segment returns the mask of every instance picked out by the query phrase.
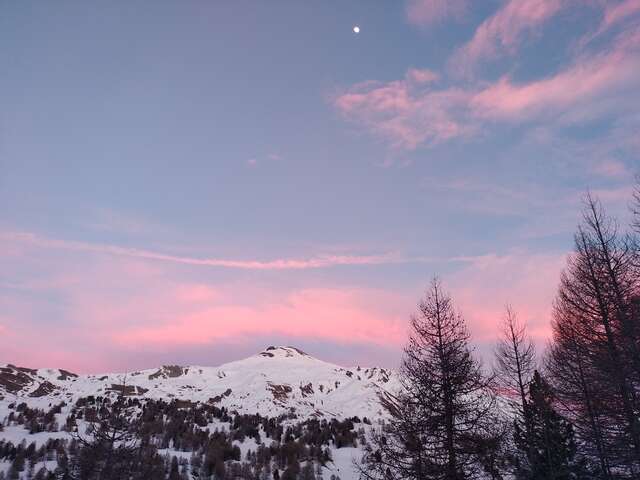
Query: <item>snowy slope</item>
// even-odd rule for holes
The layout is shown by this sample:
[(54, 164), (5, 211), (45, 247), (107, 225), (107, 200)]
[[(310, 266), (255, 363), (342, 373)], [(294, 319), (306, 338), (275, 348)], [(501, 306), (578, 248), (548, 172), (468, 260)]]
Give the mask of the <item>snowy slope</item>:
[(214, 367), (190, 366), (169, 366), (125, 374), (76, 375), (63, 370), (53, 369), (32, 370), (8, 365), (0, 366), (0, 419), (9, 402), (25, 402), (31, 406), (44, 408), (64, 400), (68, 403), (89, 395), (113, 395), (124, 389), (125, 395), (166, 400), (176, 399), (210, 403), (243, 413), (258, 413), (264, 416), (275, 416), (292, 412), (301, 417), (315, 416), (344, 418), (353, 416), (377, 418), (387, 415), (380, 401), (399, 388), (397, 374), (391, 370), (379, 368), (345, 368), (316, 359), (293, 347), (269, 347), (263, 351), (246, 359)]

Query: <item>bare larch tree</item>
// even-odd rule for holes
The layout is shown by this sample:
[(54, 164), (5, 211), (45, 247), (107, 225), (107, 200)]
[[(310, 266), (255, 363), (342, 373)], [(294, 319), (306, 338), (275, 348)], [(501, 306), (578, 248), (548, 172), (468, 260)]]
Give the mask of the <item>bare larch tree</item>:
[[(514, 420), (518, 421), (524, 425), (524, 439), (531, 438), (531, 421), (529, 413), (526, 391), (536, 369), (536, 354), (535, 345), (527, 333), (525, 324), (520, 321), (512, 307), (507, 305), (501, 329), (501, 335), (496, 345), (495, 352), (495, 371), (496, 384), (501, 395), (509, 403), (514, 415)], [(532, 457), (532, 452), (528, 452), (528, 459)], [(533, 449), (532, 442), (529, 449)]]
[(625, 474), (633, 478), (640, 473), (640, 335), (637, 315), (634, 308), (639, 290), (639, 280), (635, 266), (635, 251), (629, 237), (620, 233), (616, 222), (606, 215), (599, 202), (588, 194), (585, 200), (582, 223), (575, 236), (575, 251), (569, 258), (561, 279), (554, 310), (554, 341), (548, 363), (550, 375), (569, 416), (578, 429), (581, 439), (596, 456), (604, 477)]
[(464, 318), (455, 311), (451, 297), (443, 291), (438, 280), (434, 280), (424, 299), (420, 302), (417, 315), (411, 319), (409, 342), (405, 348), (401, 371), (403, 390), (393, 401), (393, 419), (380, 431), (375, 433), (366, 450), (361, 470), (364, 479), (416, 479), (460, 480), (482, 477), (499, 478), (498, 470), (493, 464), (497, 457), (491, 449), (497, 448), (500, 431), (496, 433), (495, 398), (490, 387), (492, 380), (484, 374), (480, 364), (474, 357), (469, 345), (469, 336)]

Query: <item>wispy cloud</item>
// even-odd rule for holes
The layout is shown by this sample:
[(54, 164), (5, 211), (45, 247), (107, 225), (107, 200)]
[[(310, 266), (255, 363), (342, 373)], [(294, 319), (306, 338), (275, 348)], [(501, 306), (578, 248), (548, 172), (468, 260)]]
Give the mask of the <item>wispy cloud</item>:
[(582, 102), (589, 101), (602, 96), (620, 96), (626, 87), (637, 87), (637, 83), (640, 79), (640, 30), (620, 37), (611, 50), (595, 55), (582, 57), (569, 67), (555, 75), (544, 79), (516, 85), (507, 77), (501, 78), (498, 82), (479, 92), (471, 99), (472, 110), (479, 116), (506, 119), (521, 119), (557, 113)]
[(606, 3), (601, 24), (595, 33), (587, 37), (586, 41), (589, 41), (604, 33), (628, 19), (636, 16), (640, 14), (640, 0), (624, 0), (619, 2), (610, 2)]
[[(56, 239), (25, 232), (0, 232), (0, 241), (4, 242), (3, 247), (26, 245), (39, 248), (64, 250), (82, 253), (90, 253), (164, 262), (187, 265), (245, 270), (301, 270), (327, 268), (341, 266), (358, 266), (415, 263), (450, 263), (471, 262), (476, 258), (472, 256), (432, 257), (426, 256), (408, 256), (397, 252), (393, 252), (377, 255), (357, 255), (323, 254), (307, 258), (297, 259), (282, 258), (273, 260), (239, 260), (216, 258), (204, 258), (172, 255), (145, 249), (132, 248), (115, 245), (102, 244)], [(13, 255), (10, 251), (6, 251), (2, 254)]]
[[(425, 177), (422, 182), (423, 188), (430, 191), (441, 192), (448, 195), (450, 205), (462, 211), (485, 215), (526, 217), (533, 211), (553, 209), (556, 213), (561, 205), (567, 205), (566, 198), (559, 199), (554, 195), (550, 194), (549, 190), (543, 191), (540, 186), (530, 184), (514, 186), (507, 185), (495, 179), (484, 179), (477, 177), (464, 177), (444, 178)], [(573, 209), (577, 205), (573, 203), (568, 205)]]
[(258, 260), (240, 260), (217, 258), (202, 258), (172, 255), (145, 249), (131, 248), (114, 245), (98, 244), (48, 238), (25, 232), (0, 232), (0, 239), (26, 243), (43, 248), (50, 248), (129, 257), (197, 266), (250, 270), (296, 270), (326, 268), (338, 266), (357, 265), (374, 265), (415, 261), (425, 261), (425, 259), (412, 259), (406, 258), (396, 253), (389, 253), (381, 255), (347, 255), (325, 254), (303, 259), (294, 259), (282, 258), (264, 261)]
[(592, 169), (595, 174), (601, 175), (605, 177), (616, 178), (629, 178), (631, 175), (631, 173), (625, 164), (620, 161), (612, 159), (606, 159), (595, 164)]
[(273, 152), (264, 155), (260, 155), (250, 158), (246, 160), (246, 165), (249, 167), (254, 167), (265, 164), (268, 162), (279, 161), (283, 159), (283, 158), (280, 154)]
[[(476, 261), (478, 257), (474, 256), (461, 255), (446, 257), (410, 256), (395, 252), (378, 255), (353, 255), (325, 254), (303, 259), (291, 259), (283, 258), (265, 261), (257, 260), (237, 260), (217, 258), (203, 258), (171, 255), (149, 250), (110, 245), (56, 239), (25, 232), (6, 232), (0, 232), (0, 242), (3, 247), (18, 246), (32, 247), (43, 249), (57, 249), (80, 253), (89, 253), (122, 257), (126, 257), (143, 261), (147, 260), (194, 266), (248, 270), (301, 270), (327, 268), (341, 266), (357, 266), (420, 263), (444, 264), (449, 263), (468, 263)], [(16, 255), (2, 251), (1, 255)]]
[(406, 4), (406, 12), (407, 20), (412, 24), (421, 26), (430, 25), (449, 18), (454, 18), (459, 19), (464, 15), (468, 7), (468, 0), (408, 0)]
[(497, 12), (482, 23), (476, 30), (472, 39), (457, 51), (451, 60), (450, 64), (454, 71), (461, 73), (468, 73), (481, 60), (492, 59), (505, 54), (514, 54), (524, 38), (537, 31), (537, 29), (570, 3), (568, 0), (509, 0)]
[(129, 234), (136, 235), (155, 232), (155, 234), (164, 230), (160, 226), (152, 223), (145, 219), (133, 215), (115, 211), (110, 209), (98, 209), (92, 213), (93, 220), (86, 225), (92, 229), (100, 231)]

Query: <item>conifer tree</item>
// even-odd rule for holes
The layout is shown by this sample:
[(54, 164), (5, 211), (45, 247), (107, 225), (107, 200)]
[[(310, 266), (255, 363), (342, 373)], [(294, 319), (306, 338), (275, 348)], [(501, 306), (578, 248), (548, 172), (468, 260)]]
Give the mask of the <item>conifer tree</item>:
[(640, 471), (640, 324), (636, 300), (640, 292), (640, 279), (633, 244), (628, 236), (619, 230), (617, 222), (606, 214), (600, 203), (591, 196), (587, 196), (583, 213), (583, 220), (575, 236), (575, 252), (568, 258), (566, 270), (562, 274), (554, 309), (553, 333), (554, 341), (550, 350), (548, 365), (549, 375), (558, 394), (564, 413), (576, 427), (584, 451), (603, 478), (623, 477), (636, 478)]
[(463, 317), (455, 311), (452, 300), (442, 289), (438, 280), (434, 280), (425, 298), (419, 305), (418, 314), (411, 319), (409, 342), (405, 349), (401, 372), (404, 391), (388, 403), (393, 417), (383, 430), (374, 433), (371, 441), (365, 447), (364, 461), (361, 467), (361, 476), (366, 479), (463, 480), (486, 476), (482, 459), (488, 458), (486, 446), (491, 445), (495, 435), (492, 428), (495, 422), (495, 400), (491, 392), (491, 379), (486, 378), (479, 363), (474, 357), (468, 343), (469, 337)]
[(579, 469), (575, 461), (576, 445), (572, 425), (554, 409), (554, 398), (550, 387), (537, 370), (529, 386), (527, 401), (529, 415), (527, 419), (518, 419), (515, 423), (514, 442), (521, 454), (517, 461), (516, 478), (523, 480), (569, 480), (574, 478)]
[(530, 427), (528, 402), (526, 396), (527, 385), (531, 380), (536, 367), (536, 358), (535, 345), (527, 334), (525, 325), (519, 321), (515, 312), (511, 307), (507, 306), (500, 337), (497, 343), (495, 351), (496, 363), (495, 367), (496, 383), (501, 395), (509, 404), (516, 417), (524, 426), (524, 435), (530, 435)]

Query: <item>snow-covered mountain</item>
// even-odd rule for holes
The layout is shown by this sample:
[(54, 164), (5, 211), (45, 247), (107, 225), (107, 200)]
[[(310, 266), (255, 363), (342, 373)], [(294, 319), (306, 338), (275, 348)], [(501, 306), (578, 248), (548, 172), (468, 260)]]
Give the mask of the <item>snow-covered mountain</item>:
[(112, 395), (123, 393), (128, 396), (169, 400), (176, 399), (194, 402), (205, 402), (243, 413), (258, 413), (264, 416), (275, 416), (292, 412), (301, 417), (331, 417), (344, 418), (353, 416), (377, 418), (387, 415), (383, 405), (388, 396), (399, 388), (398, 375), (392, 370), (380, 368), (346, 368), (316, 359), (293, 347), (268, 347), (264, 351), (245, 359), (214, 367), (166, 365), (157, 369), (139, 371), (125, 374), (79, 375), (60, 369), (30, 369), (7, 365), (0, 366), (0, 407), (16, 401), (40, 408), (63, 401), (69, 403), (90, 395)]

